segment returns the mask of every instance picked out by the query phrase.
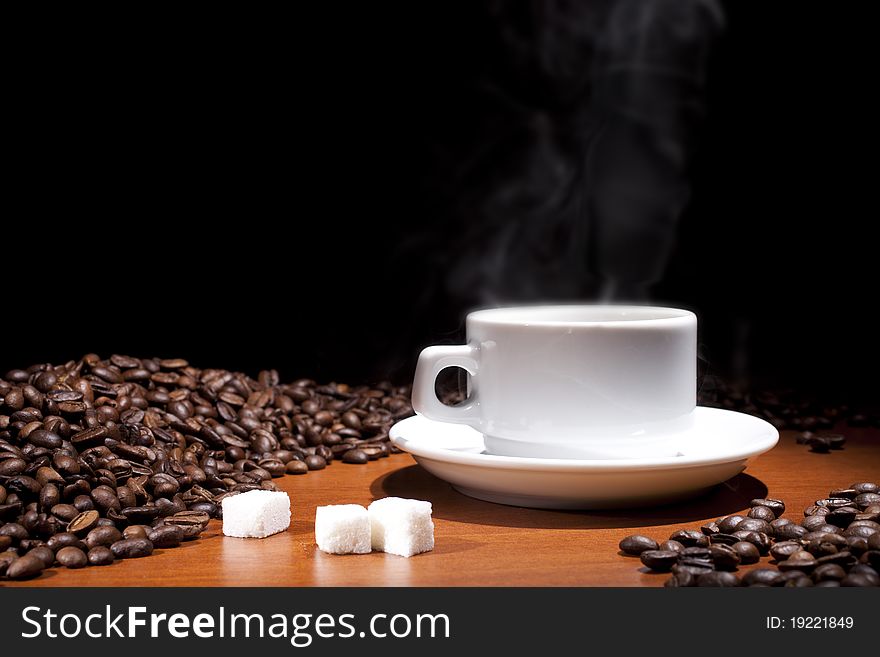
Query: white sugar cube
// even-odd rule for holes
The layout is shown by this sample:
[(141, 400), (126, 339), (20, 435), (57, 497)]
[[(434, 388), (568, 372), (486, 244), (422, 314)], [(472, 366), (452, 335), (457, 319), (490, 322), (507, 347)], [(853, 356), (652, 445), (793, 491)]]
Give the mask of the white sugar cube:
[(222, 500), (223, 532), (225, 536), (240, 537), (263, 538), (287, 529), (290, 524), (290, 500), (287, 494), (279, 491), (254, 490), (227, 497)]
[(335, 554), (362, 554), (371, 552), (371, 527), (367, 509), (360, 505), (354, 504), (342, 504), (317, 507), (315, 519), (315, 535), (318, 548), (325, 552)]
[(388, 497), (372, 502), (368, 508), (371, 527), (371, 543), (373, 549), (406, 557), (432, 550), (434, 546), (434, 526), (431, 518), (432, 508), (431, 502), (393, 497)]

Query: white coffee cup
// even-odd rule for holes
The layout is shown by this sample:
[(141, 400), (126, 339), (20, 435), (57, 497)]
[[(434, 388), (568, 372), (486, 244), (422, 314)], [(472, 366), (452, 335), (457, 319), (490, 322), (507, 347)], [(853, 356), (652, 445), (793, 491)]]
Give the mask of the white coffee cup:
[[(500, 455), (553, 458), (605, 458), (638, 457), (657, 449), (668, 449), (671, 438), (685, 434), (691, 425), (696, 406), (697, 318), (691, 311), (660, 307), (601, 305), (564, 305), (498, 308), (473, 312), (467, 316), (467, 346), (430, 346), (420, 353), (413, 388), (413, 408), (428, 419), (469, 425), (483, 433), (487, 452)], [(439, 373), (447, 367), (461, 367), (471, 374), (468, 400), (456, 406), (446, 406), (436, 397), (435, 382)]]

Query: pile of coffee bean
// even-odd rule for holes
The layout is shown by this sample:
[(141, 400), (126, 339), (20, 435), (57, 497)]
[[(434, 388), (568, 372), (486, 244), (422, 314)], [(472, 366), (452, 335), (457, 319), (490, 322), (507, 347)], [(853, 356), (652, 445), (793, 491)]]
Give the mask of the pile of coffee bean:
[(116, 559), (149, 556), (155, 548), (168, 548), (199, 536), (211, 518), (220, 518), (222, 497), (256, 489), (275, 490), (272, 478), (323, 469), (335, 461), (360, 465), (398, 451), (387, 440), (393, 422), (412, 414), (408, 388), (383, 383), (374, 387), (339, 384), (320, 385), (306, 378), (282, 385), (276, 370), (260, 372), (258, 378), (220, 369), (197, 369), (182, 359), (141, 359), (116, 354), (105, 360), (90, 354), (60, 366), (43, 364), (8, 372), (0, 382), (0, 578), (23, 579), (36, 576), (56, 563), (71, 568), (110, 564)]
[[(880, 486), (872, 482), (860, 482), (843, 489), (832, 490), (827, 498), (821, 499), (805, 509), (803, 519), (798, 522), (782, 517), (786, 505), (779, 499), (753, 499), (746, 515), (731, 515), (703, 525), (698, 529), (677, 530), (662, 544), (643, 535), (627, 536), (618, 545), (623, 553), (640, 557), (641, 562), (652, 571), (673, 574), (664, 586), (674, 587), (689, 586), (726, 587), (730, 586), (847, 587), (880, 587)], [(740, 578), (736, 573), (740, 566), (755, 564), (768, 555), (774, 567), (751, 569)]]

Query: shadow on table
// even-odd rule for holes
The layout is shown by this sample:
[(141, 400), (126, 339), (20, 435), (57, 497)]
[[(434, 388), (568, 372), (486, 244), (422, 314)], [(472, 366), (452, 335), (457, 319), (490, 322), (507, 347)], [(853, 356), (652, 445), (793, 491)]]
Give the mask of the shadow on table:
[(727, 515), (748, 507), (750, 499), (765, 497), (769, 490), (761, 480), (746, 474), (740, 474), (693, 499), (657, 507), (600, 511), (576, 511), (531, 509), (501, 505), (474, 499), (457, 492), (452, 486), (432, 475), (418, 465), (400, 469), (377, 478), (370, 484), (373, 497), (395, 496), (431, 500), (435, 517), (455, 521), (498, 526), (535, 528), (620, 528), (675, 524)]

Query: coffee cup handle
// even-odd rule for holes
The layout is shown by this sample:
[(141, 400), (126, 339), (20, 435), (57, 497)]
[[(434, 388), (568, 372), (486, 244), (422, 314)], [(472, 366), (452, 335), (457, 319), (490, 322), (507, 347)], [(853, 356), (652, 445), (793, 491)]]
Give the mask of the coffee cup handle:
[(435, 386), (437, 377), (442, 370), (451, 367), (459, 367), (469, 372), (473, 378), (477, 378), (479, 367), (479, 348), (466, 345), (456, 346), (433, 346), (425, 348), (419, 356), (414, 379), (412, 397), (413, 408), (418, 413), (432, 420), (478, 426), (480, 422), (478, 395), (474, 389), (466, 401), (455, 406), (449, 406), (441, 402), (436, 395)]

